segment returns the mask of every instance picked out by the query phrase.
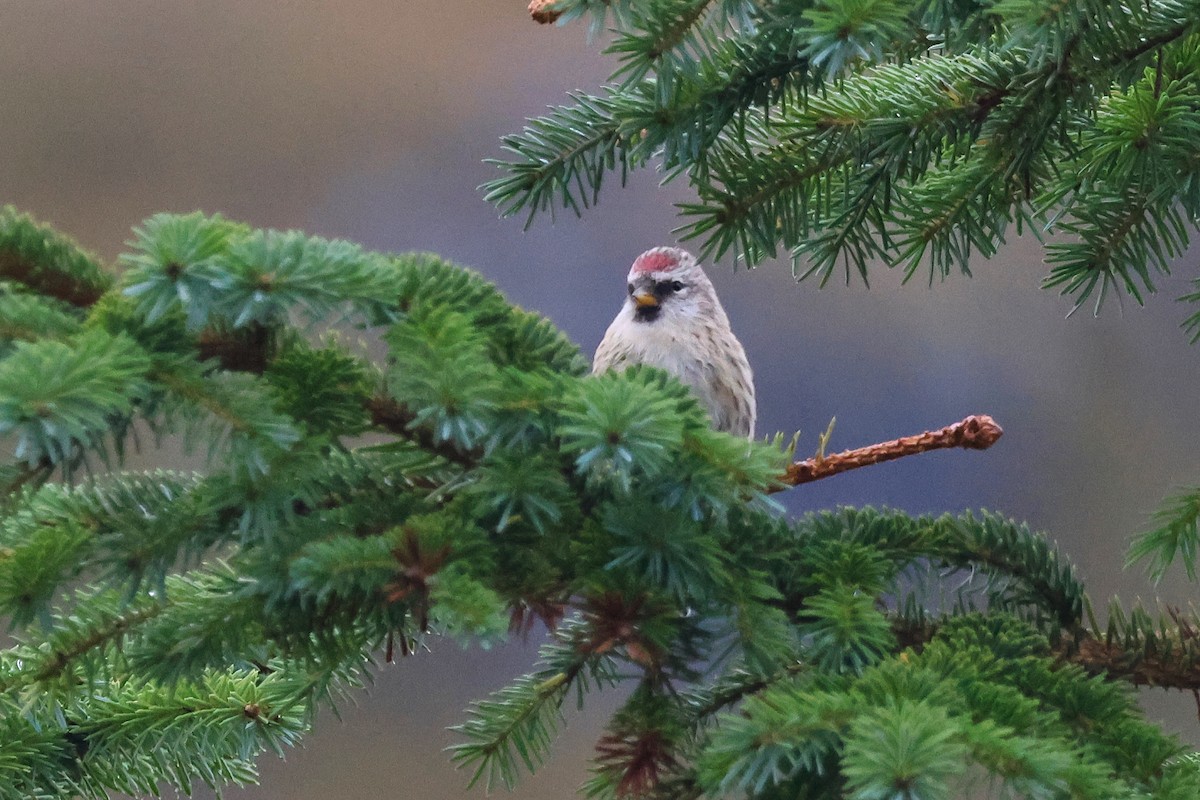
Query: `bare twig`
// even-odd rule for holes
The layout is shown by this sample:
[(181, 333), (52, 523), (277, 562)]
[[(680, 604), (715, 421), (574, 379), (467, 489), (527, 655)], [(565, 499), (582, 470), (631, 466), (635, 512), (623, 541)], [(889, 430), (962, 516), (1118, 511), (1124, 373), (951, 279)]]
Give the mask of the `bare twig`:
[[(818, 456), (791, 464), (776, 487), (768, 491), (776, 492), (805, 483), (811, 482), (853, 469), (937, 449), (956, 447), (971, 449), (986, 449), (996, 442), (1004, 431), (989, 415), (973, 415), (944, 428), (827, 456)], [(428, 430), (410, 425), (416, 417), (411, 410), (391, 397), (381, 394), (370, 398), (365, 404), (374, 425), (412, 440), (424, 448), (468, 469), (477, 466), (482, 454), (476, 451), (458, 449), (448, 442), (436, 442)]]
[(782, 477), (779, 490), (822, 479), (842, 472), (936, 449), (958, 447), (973, 449), (986, 449), (996, 442), (1003, 433), (1002, 429), (989, 415), (972, 415), (957, 423), (944, 428), (827, 456), (820, 456), (793, 463)]

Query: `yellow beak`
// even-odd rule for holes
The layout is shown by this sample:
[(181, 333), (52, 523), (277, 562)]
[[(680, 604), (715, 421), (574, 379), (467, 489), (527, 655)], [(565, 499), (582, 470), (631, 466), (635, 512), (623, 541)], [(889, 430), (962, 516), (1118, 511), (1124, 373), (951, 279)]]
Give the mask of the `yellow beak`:
[(660, 305), (659, 300), (652, 294), (646, 293), (634, 294), (633, 298), (638, 308), (657, 307)]

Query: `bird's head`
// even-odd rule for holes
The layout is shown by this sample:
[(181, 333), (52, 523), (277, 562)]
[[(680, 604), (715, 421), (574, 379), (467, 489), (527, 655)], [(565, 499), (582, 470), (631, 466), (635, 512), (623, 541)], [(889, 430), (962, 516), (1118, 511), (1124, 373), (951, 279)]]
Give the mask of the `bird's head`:
[(671, 247), (657, 247), (643, 253), (635, 259), (628, 276), (628, 294), (635, 322), (650, 323), (666, 318), (696, 318), (710, 313), (715, 300), (711, 284), (694, 256), (682, 249)]

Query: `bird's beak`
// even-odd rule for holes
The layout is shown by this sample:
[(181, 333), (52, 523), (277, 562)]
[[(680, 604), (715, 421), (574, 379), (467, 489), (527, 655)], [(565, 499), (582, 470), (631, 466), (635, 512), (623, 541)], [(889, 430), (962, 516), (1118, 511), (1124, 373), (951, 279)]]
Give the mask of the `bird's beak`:
[(650, 293), (639, 293), (632, 296), (635, 303), (638, 308), (656, 308), (661, 304), (657, 297)]

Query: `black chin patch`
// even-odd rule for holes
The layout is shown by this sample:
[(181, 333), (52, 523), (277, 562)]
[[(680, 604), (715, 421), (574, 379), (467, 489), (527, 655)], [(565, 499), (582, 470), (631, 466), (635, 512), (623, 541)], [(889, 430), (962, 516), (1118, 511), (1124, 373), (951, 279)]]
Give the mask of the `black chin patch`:
[(646, 306), (639, 306), (635, 308), (635, 321), (640, 322), (652, 322), (657, 319), (661, 311), (661, 306), (652, 305)]

